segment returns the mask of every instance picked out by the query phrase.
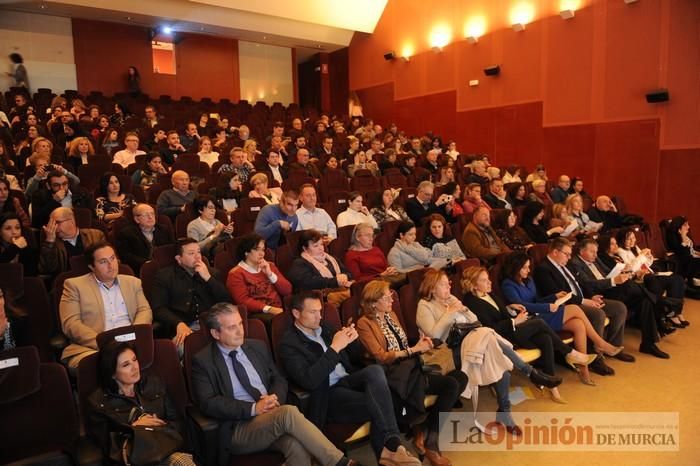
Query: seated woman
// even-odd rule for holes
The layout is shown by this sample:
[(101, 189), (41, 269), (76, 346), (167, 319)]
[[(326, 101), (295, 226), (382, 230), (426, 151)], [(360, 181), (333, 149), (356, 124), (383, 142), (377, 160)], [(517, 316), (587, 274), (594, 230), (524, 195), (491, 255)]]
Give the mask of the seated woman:
[(682, 216), (677, 216), (672, 219), (669, 225), (666, 229), (666, 243), (668, 246), (669, 252), (673, 252), (678, 265), (678, 272), (687, 282), (688, 287), (700, 292), (700, 254), (695, 248), (691, 234), (688, 220)]
[(108, 226), (115, 220), (122, 217), (125, 209), (136, 204), (132, 194), (124, 192), (118, 177), (114, 172), (107, 172), (101, 177), (97, 191), (97, 196), (95, 200), (95, 212), (97, 219), (105, 222)]
[(506, 245), (513, 251), (522, 250), (526, 250), (533, 246), (534, 242), (530, 239), (525, 231), (521, 227), (517, 225), (517, 217), (514, 211), (506, 209), (502, 209), (497, 212), (493, 221), (493, 226), (496, 233)]
[(380, 175), (379, 169), (375, 161), (367, 161), (366, 155), (364, 151), (361, 151), (354, 153), (353, 163), (347, 167), (348, 174), (350, 177), (354, 177), (356, 171), (361, 170), (370, 170), (372, 176), (379, 177)]
[(265, 241), (255, 233), (243, 236), (235, 254), (239, 263), (229, 271), (226, 283), (227, 288), (233, 299), (234, 303), (245, 306), (249, 316), (263, 320), (268, 328), (274, 315), (283, 312), (283, 298), (292, 293), (292, 285), (280, 272), (274, 263), (265, 260)]
[(252, 188), (248, 195), (251, 198), (263, 198), (268, 205), (273, 204), (278, 204), (282, 195), (282, 190), (276, 187), (272, 188), (268, 188), (269, 181), (266, 173), (257, 173), (250, 178), (250, 184)]
[(426, 223), (428, 230), (422, 241), (422, 245), (431, 250), (433, 257), (437, 257), (447, 259), (454, 263), (466, 259), (466, 257), (459, 245), (456, 239), (452, 237), (451, 230), (443, 216), (439, 214), (431, 214)]
[[(657, 304), (668, 307), (668, 311), (663, 313), (674, 327), (681, 328), (688, 326), (689, 322), (683, 317), (682, 312), (684, 301), (685, 284), (682, 276), (676, 273), (665, 275), (658, 274), (658, 266), (649, 248), (641, 249), (637, 246), (637, 238), (634, 230), (629, 226), (618, 231), (616, 238), (606, 237), (599, 237), (599, 256), (613, 258), (617, 257), (630, 268), (634, 264), (638, 257), (644, 256), (644, 264), (636, 274), (637, 278), (643, 280), (645, 287), (657, 296)], [(610, 266), (610, 262), (603, 259), (606, 264)]]
[(513, 207), (514, 209), (521, 206), (525, 206), (528, 202), (527, 197), (527, 191), (525, 185), (522, 183), (515, 183), (507, 188), (507, 198)]
[(491, 211), (491, 207), (482, 199), (481, 195), (482, 185), (479, 183), (471, 183), (467, 185), (466, 192), (462, 206), (465, 213), (472, 214), (476, 209), (480, 207), (484, 207)]
[(240, 204), (243, 195), (242, 188), (242, 184), (239, 176), (237, 172), (227, 172), (220, 175), (217, 181), (217, 185), (214, 189), (214, 196), (218, 207), (223, 209), (229, 214), (236, 210)]
[(593, 200), (591, 196), (584, 190), (584, 184), (582, 178), (578, 177), (573, 177), (571, 180), (569, 191), (570, 194), (579, 194), (586, 203), (587, 201), (589, 206), (593, 204)]
[[(505, 260), (502, 266), (501, 275), (502, 284), (501, 289), (508, 304), (522, 304), (530, 314), (536, 315), (541, 318), (555, 331), (567, 330), (574, 334), (574, 346), (581, 354), (586, 352), (587, 338), (591, 340), (598, 351), (613, 357), (621, 351), (623, 347), (616, 347), (605, 341), (595, 330), (581, 308), (576, 305), (557, 305), (553, 303), (565, 293), (538, 298), (537, 292), (534, 281), (530, 277), (530, 260), (527, 254), (523, 252), (513, 252)], [(581, 382), (587, 385), (595, 385), (586, 365), (577, 364), (575, 367), (579, 375)]]
[(88, 137), (77, 137), (69, 143), (67, 154), (67, 162), (72, 166), (72, 171), (77, 173), (79, 167), (88, 163), (89, 157), (95, 154), (95, 151), (93, 146)]
[[(478, 406), (478, 386), (495, 384), (498, 406), (497, 422), (505, 425), (510, 433), (521, 435), (520, 428), (516, 426), (510, 414), (509, 386), (510, 374), (515, 362), (534, 382), (541, 374), (522, 361), (513, 350), (512, 345), (492, 330), (485, 327), (478, 327), (469, 332), (463, 339), (460, 345), (453, 348), (456, 366), (467, 376), (469, 382), (462, 396), (472, 399), (474, 406)], [(478, 323), (477, 318), (459, 299), (451, 294), (449, 279), (443, 271), (429, 270), (425, 275), (420, 287), (416, 318), (416, 324), (425, 336), (445, 342), (454, 324)], [(547, 385), (558, 385), (561, 381), (545, 377)], [(476, 362), (470, 354), (483, 355), (483, 359)]]
[(338, 215), (336, 224), (338, 228), (349, 225), (355, 225), (361, 223), (368, 223), (372, 225), (375, 230), (379, 228), (376, 221), (369, 211), (366, 206), (363, 205), (363, 197), (361, 193), (353, 190), (348, 197), (348, 205), (347, 209)]
[(344, 259), (346, 266), (356, 281), (363, 281), (377, 278), (389, 281), (393, 287), (397, 287), (405, 283), (405, 274), (399, 272), (393, 267), (389, 266), (386, 258), (381, 249), (373, 244), (374, 240), (374, 230), (371, 224), (362, 223), (355, 226), (351, 239), (351, 245), (346, 254)]
[(578, 230), (585, 234), (598, 232), (602, 226), (602, 224), (597, 224), (591, 221), (588, 215), (583, 210), (583, 200), (580, 194), (573, 194), (567, 197), (565, 204), (571, 220), (576, 221), (578, 225)]
[[(544, 372), (550, 376), (555, 376), (554, 367), (554, 351), (560, 352), (570, 364), (589, 365), (598, 355), (586, 355), (579, 352), (564, 343), (558, 335), (540, 318), (528, 318), (527, 312), (524, 306), (517, 304), (513, 304), (507, 307), (499, 297), (492, 293), (491, 283), (487, 270), (483, 267), (477, 266), (465, 269), (462, 274), (461, 285), (463, 296), (462, 302), (472, 311), (483, 325), (493, 328), (504, 338), (522, 348), (535, 348), (540, 349)], [(560, 395), (557, 387), (548, 388), (552, 400), (559, 403), (567, 403)]]
[(218, 246), (233, 236), (234, 228), (233, 222), (225, 224), (216, 218), (216, 205), (213, 197), (206, 195), (200, 195), (192, 202), (192, 209), (200, 215), (187, 225), (187, 236), (198, 241), (202, 254), (212, 261)]
[(389, 265), (395, 268), (398, 272), (405, 273), (428, 266), (438, 269), (445, 268), (452, 263), (447, 259), (433, 256), (431, 250), (423, 246), (416, 241), (416, 228), (414, 224), (410, 222), (402, 222), (398, 229), (399, 238), (395, 242), (387, 257)]
[(539, 164), (535, 167), (535, 171), (527, 176), (525, 182), (528, 183), (533, 183), (534, 181), (541, 180), (546, 182), (548, 179), (545, 168), (543, 164)]
[(118, 129), (110, 128), (105, 130), (101, 145), (107, 155), (111, 156), (116, 153), (120, 146), (119, 138), (119, 134)]
[(455, 176), (454, 169), (451, 167), (446, 165), (441, 167), (440, 168), (439, 173), (439, 177), (434, 186), (443, 186), (448, 183), (455, 183)]
[(563, 227), (555, 227), (548, 229), (543, 225), (544, 211), (544, 204), (532, 201), (527, 203), (522, 214), (521, 226), (532, 241), (537, 244), (546, 244), (552, 238), (556, 237), (563, 231)]
[(25, 211), (19, 198), (12, 193), (10, 182), (5, 178), (0, 178), (0, 213), (15, 213), (19, 219), (22, 226), (28, 228), (31, 226), (31, 221), (26, 211)]
[(25, 276), (36, 276), (37, 272), (38, 258), (38, 250), (34, 243), (33, 236), (26, 226), (24, 231), (19, 218), (13, 211), (0, 214), (0, 263), (19, 263), (23, 264), (23, 272)]
[(553, 205), (552, 210), (552, 217), (549, 222), (549, 227), (552, 228), (561, 227), (563, 230), (560, 235), (566, 237), (574, 239), (580, 234), (584, 231), (579, 228), (577, 223), (576, 229), (567, 233), (567, 227), (573, 228), (572, 223), (576, 222), (569, 214), (568, 210), (565, 204), (558, 203)]
[(198, 155), (201, 161), (207, 163), (210, 169), (219, 159), (220, 154), (212, 150), (212, 143), (211, 139), (207, 136), (202, 136), (199, 140), (199, 150)]
[[(449, 459), (441, 455), (438, 445), (438, 438), (440, 430), (440, 413), (452, 410), (466, 384), (465, 376), (457, 371), (452, 371), (449, 375), (431, 374), (423, 375), (420, 366), (420, 362), (417, 356), (433, 348), (432, 340), (426, 335), (411, 347), (397, 315), (392, 310), (392, 294), (387, 281), (375, 280), (367, 284), (363, 290), (360, 303), (362, 315), (357, 322), (356, 327), (361, 342), (373, 360), (382, 365), (387, 373), (387, 380), (395, 397), (400, 398), (406, 412), (405, 418), (411, 429), (414, 436), (414, 444), (419, 454), (424, 454), (433, 466), (444, 466), (451, 465)], [(426, 409), (424, 405), (424, 397), (428, 394), (437, 395), (437, 401), (428, 411), (426, 420)], [(404, 389), (409, 383), (413, 386), (412, 390)]]
[(386, 222), (397, 221), (408, 221), (410, 220), (404, 209), (399, 205), (395, 201), (401, 190), (395, 190), (390, 188), (383, 191), (380, 201), (380, 205), (373, 207), (370, 212), (379, 226), (380, 226)]
[(323, 239), (323, 235), (317, 230), (310, 229), (302, 232), (299, 239), (299, 256), (293, 262), (288, 273), (296, 291), (301, 290), (310, 290), (331, 289), (326, 294), (327, 301), (338, 306), (346, 299), (350, 297), (349, 289), (353, 282), (350, 273), (340, 261), (325, 252)]
[(540, 203), (544, 205), (553, 205), (554, 203), (549, 194), (546, 190), (546, 181), (542, 180), (536, 180), (532, 182), (532, 192), (528, 196), (528, 200)]
[(337, 157), (335, 155), (331, 155), (326, 158), (326, 159), (321, 170), (324, 174), (327, 169), (338, 169), (338, 165), (339, 165)]
[(163, 164), (161, 155), (157, 152), (150, 152), (145, 157), (142, 167), (135, 171), (132, 176), (132, 182), (136, 185), (140, 185), (144, 190), (148, 190), (152, 185), (158, 182), (159, 178), (167, 174), (167, 170)]
[(504, 184), (515, 183), (522, 183), (520, 176), (521, 170), (518, 165), (509, 165), (505, 170), (503, 174), (502, 180)]
[(463, 203), (462, 196), (462, 191), (460, 185), (455, 182), (448, 182), (443, 187), (442, 193), (450, 196), (445, 209), (448, 216), (446, 220), (450, 223), (456, 222), (458, 218), (465, 213), (462, 204)]
[(243, 149), (246, 154), (246, 163), (254, 167), (257, 158), (262, 154), (257, 148), (257, 141), (253, 139), (247, 139), (243, 145)]
[[(99, 388), (89, 396), (89, 432), (95, 439), (106, 457), (118, 463), (123, 463), (122, 451), (124, 438), (121, 433), (130, 431), (132, 427), (141, 427), (143, 435), (139, 438), (144, 442), (144, 448), (148, 450), (154, 449), (159, 455), (161, 460), (160, 465), (177, 466), (195, 466), (192, 456), (180, 451), (185, 447), (182, 425), (173, 402), (164, 384), (158, 377), (141, 373), (138, 358), (132, 345), (127, 342), (110, 341), (99, 353), (98, 372)], [(117, 458), (110, 455), (117, 451)], [(132, 463), (133, 458), (125, 460)]]

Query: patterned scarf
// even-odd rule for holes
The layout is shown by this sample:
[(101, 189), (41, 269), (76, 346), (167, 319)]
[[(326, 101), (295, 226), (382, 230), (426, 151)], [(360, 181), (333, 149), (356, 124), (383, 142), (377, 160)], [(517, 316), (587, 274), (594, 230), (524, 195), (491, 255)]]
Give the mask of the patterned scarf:
[[(324, 254), (322, 262), (318, 260), (306, 252), (302, 252), (301, 257), (311, 263), (317, 270), (322, 277), (327, 278), (333, 278), (341, 273), (339, 265), (335, 258), (328, 254)], [(328, 266), (329, 262), (332, 267), (334, 268), (335, 274), (332, 273)]]
[[(374, 316), (387, 342), (387, 351), (401, 351), (402, 348), (408, 348), (408, 341), (405, 333), (401, 326), (392, 319), (391, 315), (388, 312), (384, 314), (384, 319), (381, 319), (378, 315)], [(397, 334), (401, 341), (401, 345), (397, 339)]]

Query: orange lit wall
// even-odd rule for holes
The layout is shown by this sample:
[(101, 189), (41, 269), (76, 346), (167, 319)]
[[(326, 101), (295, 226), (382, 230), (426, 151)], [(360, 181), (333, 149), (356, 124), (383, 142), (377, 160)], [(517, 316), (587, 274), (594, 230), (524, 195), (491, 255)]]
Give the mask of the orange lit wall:
[[(551, 175), (562, 173), (584, 177), (589, 192), (618, 194), (626, 200), (629, 208), (652, 219), (679, 213), (688, 214), (698, 229), (700, 220), (698, 179), (700, 172), (700, 2), (693, 0), (643, 0), (628, 6), (621, 0), (582, 0), (574, 18), (566, 21), (558, 16), (559, 0), (432, 0), (390, 0), (373, 34), (355, 34), (349, 50), (350, 89), (358, 91), (366, 113), (382, 122), (396, 121), (402, 129), (415, 133), (431, 130), (447, 139), (456, 139), (460, 152), (488, 152), (499, 166), (514, 162), (530, 166), (543, 161)], [(511, 30), (509, 13), (515, 5), (524, 3), (534, 6), (535, 16), (522, 33)], [(478, 15), (486, 20), (487, 31), (474, 46), (464, 39), (465, 24)], [(439, 54), (430, 50), (429, 37), (436, 25), (452, 30), (451, 42)], [(671, 102), (654, 105), (646, 103), (644, 93), (657, 88), (669, 88)], [(409, 62), (384, 60), (383, 53), (393, 49), (400, 56), (405, 48), (415, 50)], [(495, 79), (484, 75), (483, 67), (500, 63), (501, 75)], [(472, 78), (481, 81), (477, 88), (467, 85)]]

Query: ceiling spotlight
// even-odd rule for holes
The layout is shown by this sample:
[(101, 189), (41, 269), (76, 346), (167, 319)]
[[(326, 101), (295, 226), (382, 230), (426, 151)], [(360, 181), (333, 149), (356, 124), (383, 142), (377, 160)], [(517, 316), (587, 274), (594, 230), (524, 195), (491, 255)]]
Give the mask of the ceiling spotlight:
[(470, 44), (474, 44), (478, 43), (478, 37), (474, 36), (470, 36), (466, 37), (466, 39)]
[(410, 61), (410, 57), (408, 56), (402, 56), (401, 58), (404, 62), (408, 63)]
[(523, 23), (516, 23), (512, 24), (512, 29), (516, 32), (520, 32), (525, 30), (525, 24)]
[(162, 32), (165, 34), (171, 34), (173, 32), (172, 28), (168, 26), (164, 26), (163, 28), (162, 26)]
[(575, 14), (575, 11), (571, 9), (567, 9), (565, 10), (561, 10), (559, 14), (560, 14), (561, 18), (566, 20), (574, 18)]

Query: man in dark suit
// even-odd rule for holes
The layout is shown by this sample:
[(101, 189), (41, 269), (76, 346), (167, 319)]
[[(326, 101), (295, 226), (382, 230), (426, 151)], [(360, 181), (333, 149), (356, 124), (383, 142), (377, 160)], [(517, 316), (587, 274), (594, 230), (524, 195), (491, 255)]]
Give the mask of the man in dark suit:
[(92, 200), (90, 195), (86, 190), (75, 184), (71, 185), (64, 168), (63, 171), (54, 170), (47, 174), (45, 188), (37, 190), (32, 197), (31, 203), (32, 211), (32, 227), (36, 228), (40, 228), (47, 224), (51, 213), (56, 209), (60, 207), (65, 207), (72, 208), (79, 207), (92, 209)]
[(304, 291), (294, 296), (292, 304), (293, 324), (284, 334), (279, 351), (279, 356), (290, 379), (303, 389), (310, 391), (309, 407), (304, 414), (319, 428), (323, 428), (327, 420), (344, 423), (373, 421), (370, 436), (373, 449), (380, 464), (421, 465), (419, 459), (411, 456), (401, 444), (390, 391), (384, 371), (380, 366), (375, 364), (362, 368), (355, 367), (351, 361), (351, 350), (361, 356), (363, 351), (357, 339), (358, 335), (353, 325), (337, 330), (328, 323), (321, 320), (323, 306), (319, 295), (312, 291)]
[[(566, 238), (556, 238), (549, 242), (549, 251), (547, 257), (536, 266), (533, 274), (538, 292), (541, 296), (553, 295), (559, 292), (572, 292), (572, 297), (568, 303), (580, 306), (598, 334), (604, 336), (605, 340), (615, 346), (622, 346), (627, 310), (625, 304), (617, 300), (605, 299), (599, 295), (595, 295), (590, 298), (585, 298), (583, 290), (566, 266), (572, 254), (572, 245)], [(588, 367), (599, 375), (614, 375), (614, 370), (605, 364), (602, 358), (598, 359)], [(627, 362), (634, 362), (634, 357), (621, 351), (614, 358)], [(609, 326), (605, 326), (605, 317), (609, 319)]]
[(558, 185), (551, 190), (550, 195), (552, 199), (555, 203), (564, 203), (569, 195), (570, 182), (570, 178), (566, 175), (561, 175), (558, 180)]
[(123, 262), (131, 267), (138, 276), (141, 266), (152, 257), (154, 247), (175, 243), (172, 231), (156, 223), (156, 215), (154, 210), (149, 204), (138, 204), (133, 209), (133, 217), (135, 224), (127, 226), (118, 232), (116, 238), (116, 247), (120, 257)]
[(220, 466), (227, 465), (230, 453), (245, 454), (270, 449), (280, 451), (285, 457), (285, 464), (292, 466), (308, 466), (314, 457), (322, 466), (354, 464), (323, 435), (320, 430), (304, 417), (295, 406), (285, 404), (288, 386), (286, 381), (278, 371), (264, 342), (244, 339), (243, 321), (237, 307), (226, 303), (219, 303), (212, 307), (207, 314), (206, 324), (214, 341), (194, 356), (192, 368), (192, 383), (196, 402), (204, 415), (221, 421), (218, 457)]
[(598, 244), (594, 239), (586, 238), (577, 245), (577, 254), (569, 262), (568, 266), (580, 284), (586, 297), (601, 293), (605, 298), (615, 299), (624, 302), (629, 309), (636, 313), (642, 332), (642, 338), (640, 352), (650, 354), (659, 358), (668, 359), (669, 355), (658, 348), (655, 344), (658, 340), (657, 317), (655, 310), (655, 306), (657, 298), (642, 285), (634, 281), (632, 273), (623, 272), (612, 278), (606, 278), (611, 270), (597, 258)]
[(423, 181), (418, 185), (415, 197), (411, 198), (406, 201), (406, 213), (416, 226), (420, 227), (422, 223), (422, 219), (433, 214), (439, 214), (448, 219), (452, 218), (446, 213), (446, 206), (448, 202), (448, 195), (443, 193), (436, 202), (432, 201), (434, 190), (434, 184), (429, 181)]
[(500, 178), (492, 178), (489, 183), (489, 192), (483, 196), (483, 200), (493, 209), (508, 209), (512, 210), (512, 206), (507, 198), (503, 182)]

